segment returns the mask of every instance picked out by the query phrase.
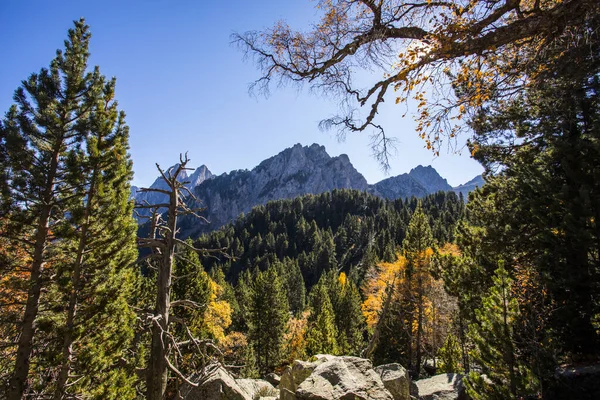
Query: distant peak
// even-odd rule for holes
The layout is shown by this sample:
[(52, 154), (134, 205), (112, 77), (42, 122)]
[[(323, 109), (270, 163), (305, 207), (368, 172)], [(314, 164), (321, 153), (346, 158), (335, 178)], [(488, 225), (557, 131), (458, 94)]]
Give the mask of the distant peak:
[(437, 171), (430, 165), (425, 166), (421, 165), (419, 165), (411, 169), (410, 173), (414, 172), (429, 171), (435, 171), (437, 174)]
[(341, 154), (337, 157), (341, 160), (345, 162), (350, 162), (350, 160), (347, 154)]

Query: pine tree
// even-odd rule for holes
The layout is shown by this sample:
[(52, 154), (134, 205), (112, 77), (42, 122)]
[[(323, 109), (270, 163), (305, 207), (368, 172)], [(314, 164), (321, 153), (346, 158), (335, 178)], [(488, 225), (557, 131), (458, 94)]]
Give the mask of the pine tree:
[(451, 331), (447, 336), (443, 346), (438, 351), (439, 362), (440, 360), (439, 369), (440, 372), (449, 373), (456, 373), (461, 371), (459, 366), (461, 358), (461, 350), (459, 342), (455, 335)]
[[(37, 74), (32, 74), (14, 94), (15, 104), (7, 113), (1, 129), (4, 143), (3, 167), (7, 167), (2, 177), (3, 202), (10, 198), (9, 202), (1, 207), (8, 217), (8, 236), (31, 255), (31, 261), (26, 265), (20, 265), (20, 269), (29, 271), (29, 286), (23, 318), (19, 328), (20, 335), (14, 368), (6, 397), (11, 400), (20, 399), (24, 393), (29, 372), (41, 296), (48, 283), (46, 268), (52, 260), (54, 246), (63, 244), (61, 235), (69, 236), (69, 216), (73, 215), (71, 207), (81, 203), (86, 191), (67, 176), (79, 163), (70, 156), (85, 139), (89, 131), (91, 110), (95, 107), (105, 88), (98, 67), (92, 72), (87, 72), (88, 48), (90, 38), (89, 27), (80, 19), (70, 31), (64, 52), (59, 50), (49, 69), (43, 69)], [(127, 209), (127, 205), (119, 200), (117, 207)], [(30, 235), (31, 240), (24, 240), (23, 235)], [(120, 170), (126, 177), (128, 172)], [(125, 153), (123, 162), (127, 163)], [(126, 140), (120, 146), (126, 146)]]
[(282, 353), (283, 337), (289, 316), (289, 307), (281, 278), (277, 274), (276, 268), (271, 268), (264, 272), (257, 270), (253, 280), (248, 307), (248, 319), (249, 331), (248, 336), (254, 348), (258, 371), (263, 375), (273, 371), (281, 361)]
[(308, 355), (313, 355), (321, 353), (326, 354), (338, 354), (337, 331), (335, 323), (335, 316), (326, 285), (326, 279), (324, 275), (313, 288), (309, 297), (309, 301), (310, 315), (308, 319), (308, 333), (306, 338)]
[(340, 353), (346, 355), (359, 355), (364, 345), (363, 335), (366, 328), (365, 321), (361, 308), (362, 299), (356, 286), (342, 271), (337, 281), (337, 286), (340, 290), (339, 303), (335, 310), (336, 322), (338, 333), (338, 344)]
[[(405, 289), (402, 294), (404, 296), (404, 300), (408, 300), (411, 305), (412, 310), (407, 313), (412, 320), (416, 323), (416, 331), (414, 339), (415, 357), (415, 365), (412, 364), (412, 344), (408, 350), (408, 354), (409, 368), (415, 367), (417, 375), (419, 375), (422, 363), (422, 351), (423, 331), (425, 311), (424, 306), (425, 296), (425, 292), (428, 282), (431, 278), (430, 272), (431, 246), (433, 246), (433, 239), (428, 219), (423, 212), (422, 203), (419, 201), (412, 217), (411, 218), (403, 244), (403, 248), (407, 263), (405, 285)], [(410, 320), (407, 326), (412, 326)]]
[(493, 279), (493, 285), (490, 289), (488, 295), (483, 298), (482, 307), (476, 311), (477, 322), (470, 325), (469, 330), (469, 335), (476, 345), (475, 361), (481, 368), (488, 379), (484, 379), (478, 372), (471, 372), (466, 380), (465, 385), (470, 396), (474, 399), (516, 399), (518, 394), (524, 394), (529, 385), (533, 385), (533, 379), (525, 366), (519, 365), (513, 327), (519, 315), (518, 304), (511, 292), (512, 288), (512, 281), (504, 267), (501, 261)]
[[(132, 383), (134, 376), (117, 366), (133, 336), (134, 315), (127, 302), (131, 295), (133, 274), (132, 266), (137, 258), (135, 242), (136, 224), (133, 218), (133, 204), (129, 201), (130, 191), (129, 181), (132, 177), (132, 164), (128, 156), (128, 130), (124, 122), (124, 114), (118, 112), (114, 96), (115, 80), (105, 83), (101, 76), (96, 83), (101, 92), (96, 95), (86, 127), (87, 132), (84, 150), (75, 149), (69, 154), (72, 161), (71, 170), (67, 177), (75, 187), (86, 188), (85, 197), (79, 197), (79, 203), (69, 207), (69, 221), (73, 229), (69, 239), (74, 259), (66, 264), (58, 273), (59, 291), (63, 292), (67, 305), (65, 326), (62, 330), (62, 350), (59, 375), (54, 398), (59, 400), (71, 393), (99, 398), (133, 398), (135, 394)], [(90, 324), (102, 327), (101, 331), (88, 332)], [(68, 382), (71, 374), (80, 377), (73, 383)]]
[(283, 265), (284, 271), (284, 285), (288, 300), (289, 307), (292, 314), (296, 315), (302, 312), (306, 305), (306, 289), (303, 277), (297, 261), (286, 258)]
[(190, 246), (181, 246), (177, 253), (174, 269), (174, 279), (172, 287), (172, 294), (173, 300), (188, 300), (198, 305), (198, 307), (178, 307), (172, 311), (179, 321), (183, 321), (185, 325), (179, 324), (174, 327), (174, 331), (178, 336), (181, 341), (188, 339), (185, 329), (186, 326), (190, 328), (195, 335), (199, 337), (203, 337), (202, 327), (204, 326), (204, 316), (211, 297), (211, 279), (202, 267), (198, 253), (190, 247), (194, 244), (189, 238), (186, 242)]
[(236, 287), (235, 285), (235, 294), (239, 308), (238, 313), (234, 313), (232, 328), (241, 332), (247, 332), (249, 324), (248, 323), (250, 316), (250, 302), (252, 291), (252, 275), (249, 269), (247, 269), (240, 274)]

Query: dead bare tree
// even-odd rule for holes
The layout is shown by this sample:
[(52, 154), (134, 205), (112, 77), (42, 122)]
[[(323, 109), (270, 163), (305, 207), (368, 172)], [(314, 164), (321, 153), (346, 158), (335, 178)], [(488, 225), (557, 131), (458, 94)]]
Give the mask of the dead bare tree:
[[(156, 300), (154, 310), (146, 314), (145, 319), (152, 334), (150, 356), (146, 371), (146, 399), (151, 400), (164, 400), (170, 371), (180, 380), (191, 386), (199, 386), (188, 377), (177, 367), (179, 358), (185, 353), (194, 352), (202, 361), (201, 371), (215, 358), (210, 355), (217, 354), (216, 361), (219, 362), (220, 353), (217, 347), (209, 340), (202, 340), (193, 336), (185, 321), (171, 315), (171, 308), (177, 306), (199, 309), (206, 306), (190, 300), (179, 300), (171, 301), (171, 289), (173, 278), (173, 271), (177, 247), (183, 246), (204, 254), (221, 250), (198, 249), (178, 238), (177, 220), (179, 216), (191, 215), (204, 222), (209, 222), (199, 214), (203, 210), (188, 207), (187, 203), (199, 204), (191, 191), (184, 185), (188, 182), (181, 182), (177, 179), (183, 171), (191, 169), (186, 167), (189, 161), (187, 154), (180, 156), (180, 164), (166, 171), (156, 164), (162, 178), (166, 183), (169, 189), (149, 188), (141, 188), (140, 192), (150, 192), (161, 193), (169, 198), (164, 202), (156, 204), (136, 204), (136, 209), (151, 209), (150, 216), (137, 216), (149, 220), (150, 230), (149, 238), (138, 238), (138, 247), (149, 249), (150, 253), (142, 258), (149, 264), (153, 261), (152, 269), (156, 269)], [(182, 324), (188, 340), (178, 341), (170, 327), (172, 323)], [(198, 373), (193, 380), (197, 381)]]

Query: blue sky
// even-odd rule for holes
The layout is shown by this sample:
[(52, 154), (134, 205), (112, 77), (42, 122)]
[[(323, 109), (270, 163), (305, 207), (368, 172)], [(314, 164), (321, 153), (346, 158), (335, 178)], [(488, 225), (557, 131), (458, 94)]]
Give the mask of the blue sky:
[[(294, 28), (307, 28), (317, 17), (316, 2), (308, 0), (208, 1), (189, 0), (101, 1), (20, 1), (0, 0), (0, 46), (4, 60), (0, 64), (0, 111), (5, 113), (12, 102), (13, 91), (28, 75), (48, 65), (57, 48), (61, 48), (73, 20), (85, 17), (92, 33), (90, 65), (99, 65), (103, 75), (117, 77), (117, 98), (130, 126), (130, 143), (135, 172), (134, 185), (150, 185), (157, 175), (154, 163), (167, 167), (177, 161), (179, 153), (188, 151), (193, 168), (205, 163), (213, 173), (219, 174), (236, 169), (253, 168), (261, 161), (296, 143), (309, 145), (315, 142), (324, 145), (331, 156), (346, 153), (357, 170), (372, 184), (386, 177), (370, 153), (368, 133), (352, 134), (340, 144), (333, 133), (318, 130), (318, 121), (336, 113), (336, 100), (293, 87), (274, 88), (269, 98), (249, 96), (248, 85), (260, 76), (253, 63), (229, 42), (231, 33), (270, 27), (277, 20), (285, 20)], [(418, 164), (432, 165), (453, 185), (464, 183), (483, 171), (464, 149), (461, 155), (443, 152), (438, 158), (424, 148), (424, 142), (417, 137), (411, 115), (401, 118), (406, 108), (388, 100), (380, 112), (380, 121), (389, 134), (399, 139), (397, 155), (391, 160), (390, 176), (407, 172)]]

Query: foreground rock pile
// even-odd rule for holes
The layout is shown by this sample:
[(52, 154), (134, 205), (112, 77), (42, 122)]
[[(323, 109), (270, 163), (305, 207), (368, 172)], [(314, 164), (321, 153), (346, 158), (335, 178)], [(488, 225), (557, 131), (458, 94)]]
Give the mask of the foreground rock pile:
[(297, 360), (294, 364), (286, 369), (280, 378), (273, 374), (267, 377), (268, 381), (256, 379), (235, 379), (224, 369), (220, 367), (216, 368), (195, 387), (187, 386), (182, 387), (182, 394), (185, 400), (276, 400), (409, 400), (414, 399), (437, 400), (461, 400), (466, 399), (460, 375), (452, 374), (439, 375), (411, 383), (407, 370), (398, 364), (387, 364), (374, 368), (370, 361), (362, 358), (345, 356), (317, 355), (315, 361), (309, 362)]

